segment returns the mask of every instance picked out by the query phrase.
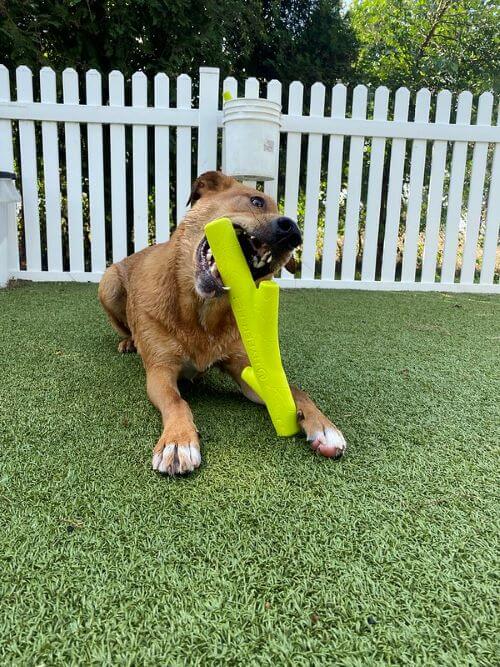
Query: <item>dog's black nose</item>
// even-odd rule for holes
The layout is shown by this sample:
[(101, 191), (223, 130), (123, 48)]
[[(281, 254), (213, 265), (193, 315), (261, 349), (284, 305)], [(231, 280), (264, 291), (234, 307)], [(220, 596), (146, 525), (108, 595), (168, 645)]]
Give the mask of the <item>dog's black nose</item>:
[(292, 250), (300, 245), (302, 241), (300, 231), (296, 223), (288, 217), (278, 217), (272, 221), (272, 234), (273, 244), (278, 245), (284, 250)]

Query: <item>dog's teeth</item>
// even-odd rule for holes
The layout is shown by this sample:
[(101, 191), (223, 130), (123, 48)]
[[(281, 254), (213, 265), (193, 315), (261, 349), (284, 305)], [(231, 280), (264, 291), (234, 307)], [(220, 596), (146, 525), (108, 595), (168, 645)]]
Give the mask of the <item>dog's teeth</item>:
[(254, 256), (253, 259), (253, 266), (256, 268), (262, 268), (265, 264), (265, 262), (263, 260), (256, 256)]
[(262, 259), (265, 263), (269, 263), (270, 262), (272, 257), (271, 255), (271, 251), (267, 251), (262, 257)]
[(211, 249), (208, 249), (206, 256), (209, 261), (212, 257), (212, 253)]

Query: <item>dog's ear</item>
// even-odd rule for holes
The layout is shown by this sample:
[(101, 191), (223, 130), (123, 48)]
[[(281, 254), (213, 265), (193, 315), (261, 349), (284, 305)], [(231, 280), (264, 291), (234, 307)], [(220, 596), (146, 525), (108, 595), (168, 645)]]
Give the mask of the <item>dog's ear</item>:
[(189, 205), (193, 205), (207, 193), (212, 193), (226, 189), (230, 187), (234, 179), (225, 175), (219, 171), (209, 171), (202, 174), (194, 181), (187, 204)]

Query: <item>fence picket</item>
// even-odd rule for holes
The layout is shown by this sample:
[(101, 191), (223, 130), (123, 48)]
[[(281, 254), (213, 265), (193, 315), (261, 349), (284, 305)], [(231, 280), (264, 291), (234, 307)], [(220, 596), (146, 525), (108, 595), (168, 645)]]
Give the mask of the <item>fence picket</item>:
[[(0, 119), (0, 171), (14, 172), (13, 141), (12, 124), (10, 120)], [(9, 216), (6, 243), (8, 265), (4, 267), (7, 274), (12, 271), (19, 271), (19, 261), (18, 240), (17, 223), (16, 219)], [(0, 65), (0, 105), (3, 103), (9, 103), (11, 99), (9, 71), (4, 65)]]
[[(335, 275), (340, 199), (342, 183), (342, 171), (344, 135), (331, 135), (329, 142), (326, 203), (325, 214), (325, 224), (321, 276), (321, 280), (333, 280)], [(336, 84), (332, 91), (332, 97), (331, 114), (332, 118), (345, 118), (347, 88), (342, 84)]]
[[(382, 138), (373, 138), (371, 147), (370, 166), (368, 188), (365, 233), (363, 252), (361, 280), (371, 281), (375, 279), (381, 199), (382, 191), (382, 182), (384, 170), (384, 161), (386, 140)], [(375, 96), (373, 119), (378, 120), (387, 120), (389, 90), (382, 86), (376, 89)]]
[[(155, 199), (155, 243), (161, 243), (167, 241), (170, 235), (170, 154), (170, 131), (169, 127), (155, 126), (154, 135)], [(157, 73), (154, 79), (154, 104), (156, 108), (169, 108), (169, 77), (163, 73)]]
[[(276, 157), (275, 172), (274, 179), (264, 182), (264, 192), (274, 199), (278, 200), (278, 188), (279, 166), (279, 149), (280, 139), (278, 139), (278, 143)], [(270, 80), (267, 85), (267, 99), (276, 102), (281, 105), (282, 101), (282, 86), (280, 82), (276, 80)]]
[(226, 91), (231, 95), (231, 99), (234, 99), (238, 97), (238, 83), (236, 78), (232, 77), (226, 77), (223, 82), (223, 95)]
[(219, 69), (210, 67), (200, 67), (199, 92), (199, 119), (198, 142), (198, 174), (217, 169), (217, 124), (219, 80)]
[[(10, 120), (0, 119), (0, 170), (13, 172), (14, 167), (12, 132), (12, 124)], [(0, 104), (5, 103), (11, 103), (9, 70), (4, 65), (0, 65)]]
[[(69, 251), (70, 270), (74, 272), (84, 272), (83, 223), (82, 196), (81, 139), (79, 123), (66, 122), (64, 126), (65, 136), (65, 156), (66, 160), (68, 223)], [(79, 105), (79, 85), (77, 72), (73, 69), (68, 68), (63, 71), (63, 94), (64, 104)]]
[[(300, 170), (301, 144), (301, 133), (290, 132), (287, 136), (285, 183), (284, 215), (296, 220), (297, 216)], [(303, 100), (303, 84), (297, 81), (293, 81), (289, 88), (288, 114), (294, 116), (302, 116)], [(289, 279), (293, 277), (287, 270), (283, 269), (281, 275), (285, 279)]]
[[(187, 203), (191, 189), (191, 127), (177, 127), (176, 168), (177, 187), (176, 190), (176, 213), (177, 225), (181, 221), (187, 210)], [(191, 108), (191, 78), (185, 74), (181, 74), (177, 79), (177, 108), (182, 109), (187, 109)]]
[[(356, 255), (358, 235), (361, 190), (365, 136), (352, 135), (349, 156), (349, 168), (345, 225), (345, 231), (342, 255), (341, 280), (354, 280), (355, 276)], [(365, 85), (358, 85), (353, 90), (352, 119), (366, 119), (367, 89)]]
[[(488, 152), (488, 143), (476, 142), (473, 150), (472, 167), (467, 212), (467, 216), (460, 282), (466, 284), (472, 284), (474, 280), (476, 264), (477, 245), (481, 219), (481, 213)], [(493, 96), (489, 91), (480, 95), (477, 116), (477, 125), (490, 125), (493, 103)]]
[[(410, 165), (409, 190), (402, 268), (401, 280), (406, 283), (415, 281), (422, 200), (427, 140), (413, 140)], [(415, 123), (428, 123), (431, 97), (430, 91), (424, 88), (417, 93), (415, 115)]]
[[(127, 219), (126, 196), (126, 166), (125, 143), (125, 128), (123, 124), (111, 123), (110, 128), (111, 187), (112, 238), (112, 256), (113, 262), (121, 261), (127, 254)], [(124, 79), (122, 73), (115, 70), (109, 74), (109, 107), (124, 107)]]
[[(21, 174), (26, 252), (26, 270), (41, 271), (41, 242), (40, 235), (38, 186), (37, 171), (37, 154), (34, 121), (19, 121), (19, 137), (21, 161)], [(33, 102), (32, 74), (30, 69), (25, 66), (21, 66), (16, 69), (17, 92), (17, 102)]]
[[(395, 280), (398, 238), (402, 198), (402, 193), (406, 147), (406, 139), (395, 138), (392, 142), (389, 175), (389, 182), (386, 207), (386, 215), (382, 261), (381, 282), (390, 282)], [(408, 88), (402, 87), (397, 90), (395, 97), (394, 121), (407, 121), (410, 95)]]
[(246, 79), (245, 84), (245, 95), (244, 93), (245, 98), (258, 99), (260, 96), (260, 85), (258, 79), (254, 77), (249, 77), (251, 78)]
[[(134, 226), (134, 250), (138, 251), (148, 246), (148, 150), (147, 127), (143, 125), (132, 125), (133, 150), (132, 148)], [(142, 108), (147, 107), (147, 76), (142, 72), (135, 72), (132, 77), (132, 106)]]
[[(500, 224), (500, 143), (495, 143), (491, 172), (484, 239), (483, 250), (483, 258), (480, 277), (480, 284), (487, 285), (493, 284), (495, 268), (496, 253), (497, 247)], [(497, 125), (500, 125), (500, 112), (497, 117)]]
[[(42, 143), (43, 165), (45, 192), (45, 209), (47, 244), (47, 262), (49, 271), (62, 271), (63, 267), (62, 260), (61, 215), (60, 173), (59, 160), (59, 147), (57, 123), (49, 121), (43, 121), (41, 125), (42, 133)], [(55, 103), (57, 98), (56, 87), (56, 74), (50, 67), (43, 67), (40, 71), (40, 97), (42, 103)]]
[[(224, 95), (226, 92), (230, 94), (230, 99), (236, 99), (238, 96), (238, 84), (237, 80), (233, 77), (226, 77), (223, 82), (222, 98), (221, 105), (225, 104), (224, 103)], [(224, 150), (222, 152), (222, 170), (225, 174), (226, 170), (226, 160)], [(223, 144), (224, 147), (224, 141)]]
[[(106, 267), (105, 214), (104, 199), (103, 137), (102, 124), (91, 123), (87, 125), (88, 151), (88, 163), (90, 230), (91, 254), (91, 269), (95, 272), (103, 272)], [(86, 73), (86, 104), (100, 106), (102, 103), (102, 87), (101, 74), (93, 68)]]
[[(317, 239), (317, 230), (319, 205), (322, 153), (322, 134), (310, 134), (308, 138), (308, 144), (306, 174), (305, 210), (304, 221), (304, 234), (302, 254), (302, 266), (301, 277), (308, 279), (315, 277), (315, 262)], [(320, 117), (324, 116), (325, 90), (324, 84), (314, 83), (311, 89), (310, 116)]]
[[(466, 141), (456, 141), (453, 147), (446, 222), (445, 235), (441, 275), (441, 283), (454, 283), (455, 276), (463, 194), (468, 145)], [(473, 96), (469, 91), (463, 91), (458, 97), (456, 125), (466, 125), (470, 123)]]
[[(442, 207), (443, 191), (446, 163), (447, 141), (434, 141), (432, 149), (432, 155), (425, 236), (421, 282), (435, 282), (436, 268)], [(442, 90), (437, 94), (436, 123), (449, 124), (452, 97), (451, 92), (447, 90)]]

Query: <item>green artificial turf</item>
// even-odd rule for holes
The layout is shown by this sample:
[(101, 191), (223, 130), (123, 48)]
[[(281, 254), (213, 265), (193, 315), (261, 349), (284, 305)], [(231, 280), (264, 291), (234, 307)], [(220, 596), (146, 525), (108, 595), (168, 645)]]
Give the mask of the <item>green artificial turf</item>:
[(350, 447), (341, 463), (320, 458), (299, 438), (277, 439), (264, 409), (245, 401), (217, 370), (184, 391), (202, 436), (202, 468), (189, 478), (167, 479), (151, 471), (151, 451), (161, 431), (160, 418), (147, 399), (140, 357), (116, 353), (117, 338), (99, 308), (94, 285), (27, 284), (0, 291), (0, 665), (491, 665), (496, 663), (497, 531), (500, 299), (481, 295), (402, 294), (325, 291), (282, 292), (281, 334), (283, 358), (289, 377), (308, 391), (344, 432)]

